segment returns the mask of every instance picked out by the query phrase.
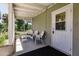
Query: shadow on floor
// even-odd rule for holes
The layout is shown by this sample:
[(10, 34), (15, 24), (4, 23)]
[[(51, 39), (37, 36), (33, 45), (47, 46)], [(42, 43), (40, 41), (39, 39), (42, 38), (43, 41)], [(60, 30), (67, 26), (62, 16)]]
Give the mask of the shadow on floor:
[(20, 56), (67, 56), (67, 55), (59, 51), (58, 51), (55, 49), (49, 46), (45, 46), (47, 47), (40, 48), (36, 50), (29, 52), (19, 55)]

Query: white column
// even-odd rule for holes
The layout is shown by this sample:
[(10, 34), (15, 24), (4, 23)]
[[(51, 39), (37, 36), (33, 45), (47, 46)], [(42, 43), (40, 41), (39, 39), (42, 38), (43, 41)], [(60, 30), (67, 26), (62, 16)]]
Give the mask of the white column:
[(9, 11), (8, 12), (8, 35), (9, 43), (12, 44), (14, 43), (15, 35), (15, 21), (14, 16), (13, 7), (12, 3), (9, 3), (8, 6)]

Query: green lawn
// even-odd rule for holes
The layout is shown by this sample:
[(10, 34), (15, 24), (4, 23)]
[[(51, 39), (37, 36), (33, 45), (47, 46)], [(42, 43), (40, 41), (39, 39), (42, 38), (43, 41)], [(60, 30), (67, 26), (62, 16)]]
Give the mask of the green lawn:
[(8, 33), (6, 32), (4, 32), (0, 34), (0, 46), (4, 45), (5, 40), (9, 39), (8, 38)]
[[(8, 32), (3, 32), (1, 33), (0, 34), (0, 46), (3, 46), (5, 44), (5, 40), (9, 39), (8, 38)], [(15, 35), (21, 36), (19, 35), (27, 34), (27, 32), (31, 32), (31, 30), (26, 30), (28, 31), (16, 31)]]

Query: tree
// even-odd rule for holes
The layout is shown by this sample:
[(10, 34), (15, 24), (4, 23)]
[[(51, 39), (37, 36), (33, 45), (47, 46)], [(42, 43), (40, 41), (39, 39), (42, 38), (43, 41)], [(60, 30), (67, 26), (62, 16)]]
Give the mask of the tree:
[(6, 13), (2, 15), (3, 22), (7, 24), (8, 24), (8, 13), (7, 15)]
[(16, 28), (17, 31), (23, 31), (24, 26), (22, 25), (24, 25), (24, 21), (20, 19), (17, 19), (15, 23), (17, 27)]
[(25, 23), (25, 30), (28, 30), (28, 23)]
[(2, 21), (3, 27), (3, 31), (6, 31), (7, 33), (8, 29), (8, 13), (7, 15), (6, 13), (2, 15), (2, 17), (3, 23)]
[(0, 24), (0, 32), (2, 32), (3, 28), (3, 26), (1, 22)]

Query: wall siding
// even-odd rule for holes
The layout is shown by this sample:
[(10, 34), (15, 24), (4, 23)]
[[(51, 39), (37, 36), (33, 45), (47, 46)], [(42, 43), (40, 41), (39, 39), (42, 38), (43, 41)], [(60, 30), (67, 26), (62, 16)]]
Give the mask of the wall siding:
[(57, 4), (56, 4), (50, 8), (46, 10), (46, 11), (41, 14), (37, 16), (32, 19), (33, 21), (32, 20), (33, 24), (33, 30), (37, 30), (38, 28), (39, 31), (46, 30), (47, 34), (47, 37), (46, 42), (49, 46), (51, 43), (51, 20), (52, 22), (51, 17), (51, 12), (52, 12), (68, 4), (66, 3), (59, 3)]
[(73, 5), (73, 55), (75, 56), (79, 56), (79, 2), (77, 5), (77, 3)]

